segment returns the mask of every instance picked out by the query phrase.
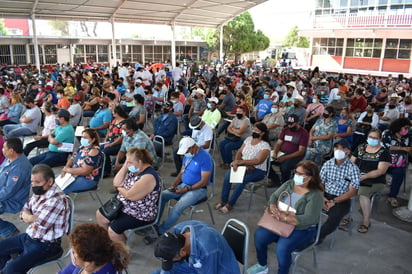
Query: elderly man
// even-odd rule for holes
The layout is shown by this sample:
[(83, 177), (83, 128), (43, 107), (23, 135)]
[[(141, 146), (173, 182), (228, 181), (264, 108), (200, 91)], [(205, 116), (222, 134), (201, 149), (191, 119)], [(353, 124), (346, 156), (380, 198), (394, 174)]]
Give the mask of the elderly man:
[[(20, 211), (29, 196), (30, 188), (30, 175), (32, 166), (23, 153), (23, 146), (21, 140), (17, 138), (8, 138), (3, 147), (3, 153), (6, 158), (0, 167), (0, 214), (7, 213), (12, 213), (14, 214)], [(12, 236), (19, 232), (15, 225), (7, 221), (0, 219), (0, 239), (4, 239)]]
[(219, 231), (212, 227), (200, 221), (190, 220), (181, 223), (175, 226), (172, 233), (168, 232), (162, 235), (156, 243), (155, 248), (154, 255), (162, 261), (162, 268), (151, 273), (153, 274), (164, 273), (164, 270), (171, 274), (184, 273), (213, 273), (240, 274), (239, 266), (233, 251)]
[[(52, 169), (48, 165), (40, 164), (33, 167), (31, 174), (31, 181), (33, 196), (25, 204), (21, 213), (21, 217), (22, 221), (28, 224), (26, 232), (4, 240), (0, 242), (0, 272), (4, 274), (21, 273), (25, 273), (34, 266), (41, 262), (45, 261), (56, 256), (56, 254), (61, 252), (61, 239), (67, 232), (69, 228), (70, 206), (67, 202), (64, 194), (54, 182), (54, 174)], [(11, 254), (20, 254), (12, 258)]]
[(207, 186), (210, 180), (213, 170), (213, 161), (210, 154), (205, 150), (197, 145), (194, 139), (190, 137), (183, 137), (179, 144), (179, 149), (177, 152), (178, 155), (184, 155), (183, 165), (175, 180), (170, 188), (162, 192), (161, 197), (161, 202), (162, 200), (160, 215), (162, 215), (165, 206), (169, 200), (178, 199), (169, 215), (159, 227), (157, 231), (161, 234), (165, 232), (175, 224), (185, 209), (195, 204), (207, 195)]
[(340, 139), (334, 143), (334, 157), (325, 163), (322, 167), (320, 173), (321, 180), (324, 185), (324, 209), (328, 214), (328, 220), (322, 225), (320, 234), (319, 243), (320, 243), (324, 240), (326, 236), (335, 231), (343, 217), (350, 211), (350, 199), (356, 195), (359, 188), (361, 175), (359, 169), (356, 164), (352, 163), (349, 157), (351, 151), (351, 147), (349, 143), (346, 139)]
[(32, 97), (29, 96), (24, 99), (24, 103), (27, 109), (24, 113), (20, 118), (20, 124), (13, 124), (5, 125), (3, 128), (4, 133), (6, 138), (17, 137), (37, 134), (36, 133), (41, 120), (41, 112), (38, 106), (36, 106)]

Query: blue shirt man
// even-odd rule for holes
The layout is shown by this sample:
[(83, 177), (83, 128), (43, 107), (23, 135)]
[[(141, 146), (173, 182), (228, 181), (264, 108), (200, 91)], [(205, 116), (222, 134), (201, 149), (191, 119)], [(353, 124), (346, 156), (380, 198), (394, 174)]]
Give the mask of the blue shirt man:
[[(20, 139), (16, 138), (9, 138), (3, 146), (3, 153), (6, 158), (0, 167), (0, 214), (7, 213), (12, 213), (14, 214), (20, 211), (29, 196), (31, 180), (30, 182), (32, 165), (28, 160), (23, 153), (23, 145)], [(6, 238), (12, 235), (18, 231), (15, 225), (9, 222), (0, 219), (0, 238)]]
[(100, 109), (96, 111), (96, 112), (90, 121), (90, 128), (97, 130), (100, 136), (104, 137), (112, 119), (112, 115), (110, 109), (108, 108), (109, 104), (109, 102), (108, 98), (103, 98), (101, 101), (100, 105)]
[(257, 120), (261, 120), (265, 117), (264, 116), (270, 113), (273, 102), (270, 97), (270, 92), (266, 91), (265, 91), (264, 95), (264, 99), (261, 99), (256, 106), (256, 114)]
[(176, 117), (173, 113), (173, 103), (169, 102), (166, 102), (164, 107), (163, 108), (163, 115), (162, 115), (155, 120), (153, 125), (154, 127), (154, 134), (153, 134), (151, 139), (153, 139), (154, 135), (158, 135), (162, 136), (165, 140), (165, 144), (167, 145), (171, 145), (172, 143), (173, 138), (177, 131), (178, 122)]
[(156, 244), (154, 253), (156, 257), (162, 260), (162, 268), (151, 273), (156, 274), (161, 273), (165, 274), (184, 273), (215, 273), (236, 274), (240, 273), (239, 266), (233, 251), (219, 231), (212, 227), (200, 221), (190, 220), (181, 223), (175, 226), (172, 233), (168, 232), (162, 235), (159, 239)]
[(213, 161), (210, 154), (196, 144), (194, 139), (190, 137), (183, 137), (179, 144), (179, 149), (177, 152), (178, 155), (185, 155), (182, 168), (171, 187), (163, 192), (161, 198), (162, 203), (161, 208), (160, 215), (163, 213), (164, 207), (167, 202), (172, 199), (178, 199), (166, 220), (159, 226), (158, 233), (163, 233), (175, 224), (185, 209), (196, 203), (207, 195), (207, 186), (210, 180), (213, 170)]

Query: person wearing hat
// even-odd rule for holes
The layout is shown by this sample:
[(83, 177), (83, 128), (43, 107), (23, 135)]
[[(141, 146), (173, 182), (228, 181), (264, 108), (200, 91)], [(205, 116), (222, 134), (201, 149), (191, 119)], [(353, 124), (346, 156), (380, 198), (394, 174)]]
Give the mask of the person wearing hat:
[(74, 127), (78, 126), (81, 118), (82, 112), (82, 108), (80, 104), (81, 98), (82, 97), (78, 94), (74, 94), (72, 98), (72, 103), (68, 109), (71, 118), (70, 121), (71, 125)]
[(240, 274), (239, 266), (232, 249), (220, 232), (213, 227), (203, 222), (194, 220), (179, 223), (173, 228), (173, 232), (167, 232), (161, 235), (155, 244), (154, 252), (154, 256), (162, 262), (161, 268), (152, 272), (152, 274), (167, 273), (173, 274), (184, 273), (192, 273), (215, 274), (219, 273), (232, 274)]
[(165, 141), (165, 145), (171, 145), (173, 141), (173, 138), (177, 132), (177, 130), (178, 122), (176, 117), (173, 113), (173, 103), (170, 101), (166, 101), (163, 107), (163, 114), (158, 117), (153, 123), (154, 130), (152, 135), (151, 136), (152, 141), (156, 135), (162, 136), (163, 137)]
[(326, 236), (336, 230), (344, 216), (349, 213), (351, 203), (350, 199), (356, 195), (360, 185), (361, 176), (359, 168), (351, 161), (349, 157), (351, 153), (351, 144), (345, 139), (342, 139), (335, 141), (333, 147), (334, 157), (323, 164), (320, 173), (321, 180), (324, 187), (324, 202), (323, 209), (328, 213), (328, 220), (322, 225), (318, 244), (324, 240)]
[(68, 151), (61, 148), (65, 144), (74, 144), (74, 131), (73, 127), (70, 123), (70, 114), (66, 109), (61, 109), (57, 114), (57, 127), (49, 134), (48, 139), (49, 143), (48, 147), (49, 151), (36, 156), (30, 159), (30, 161), (33, 166), (40, 163), (46, 164), (52, 167), (62, 166), (66, 164), (67, 158), (72, 151)]
[[(142, 85), (142, 83), (143, 83), (141, 79), (136, 79), (135, 82), (134, 93), (132, 94), (139, 94), (143, 96), (145, 95), (144, 88)], [(132, 97), (133, 99), (133, 96)]]
[(160, 216), (162, 215), (165, 206), (171, 199), (178, 199), (178, 200), (173, 207), (169, 215), (159, 227), (157, 231), (161, 234), (165, 232), (175, 224), (184, 210), (205, 198), (207, 194), (207, 186), (210, 181), (213, 169), (213, 160), (208, 152), (197, 145), (194, 139), (190, 137), (185, 137), (181, 139), (177, 153), (179, 155), (184, 155), (183, 161), (183, 165), (175, 180), (169, 189), (163, 191), (161, 195), (161, 205)]
[(204, 112), (202, 116), (202, 120), (207, 123), (210, 128), (214, 129), (219, 123), (221, 119), (221, 113), (217, 108), (217, 106), (219, 102), (218, 98), (214, 97), (211, 97), (208, 101), (207, 105), (207, 109)]
[(96, 111), (94, 115), (90, 121), (90, 128), (94, 129), (94, 130), (98, 131), (100, 137), (105, 137), (106, 133), (107, 130), (112, 120), (112, 116), (111, 112), (109, 108), (109, 100), (107, 97), (103, 97), (100, 101), (100, 108)]
[(292, 93), (292, 98), (294, 98), (299, 95), (299, 93), (296, 86), (296, 82), (292, 81), (287, 83), (286, 82), (287, 89), (291, 91)]
[(389, 97), (389, 102), (385, 105), (384, 112), (389, 110), (390, 108), (390, 102), (391, 100), (396, 101), (396, 107), (399, 113), (399, 118), (404, 118), (405, 116), (406, 110), (403, 103), (401, 103), (401, 101), (403, 102), (405, 98), (396, 93), (392, 93)]
[(391, 95), (388, 103), (382, 115), (379, 120), (378, 127), (381, 131), (383, 131), (388, 128), (389, 124), (390, 124), (395, 120), (399, 118), (400, 118), (400, 113), (397, 107), (398, 102), (396, 93), (393, 93), (396, 95), (394, 96)]
[(303, 106), (304, 102), (304, 98), (300, 95), (299, 95), (295, 97), (294, 100), (293, 106), (289, 109), (285, 116), (285, 120), (287, 120), (288, 117), (293, 114), (297, 116), (299, 119), (299, 124), (303, 126), (305, 121), (306, 111), (304, 107)]
[(279, 166), (281, 175), (281, 179), (274, 171), (271, 167), (269, 177), (271, 181), (267, 186), (270, 187), (274, 187), (289, 180), (294, 169), (297, 163), (303, 160), (308, 143), (309, 136), (307, 131), (299, 124), (299, 118), (293, 114), (288, 117), (286, 122), (287, 126), (283, 128), (274, 147), (273, 158), (274, 164)]
[(204, 98), (205, 97), (205, 93), (203, 89), (198, 88), (192, 92), (192, 101), (191, 106), (188, 113), (183, 115), (183, 119), (184, 125), (186, 130), (190, 131), (189, 124), (190, 119), (194, 116), (202, 116), (204, 111), (205, 110), (207, 106), (206, 102)]
[(26, 106), (26, 110), (20, 118), (20, 124), (9, 124), (4, 126), (3, 129), (6, 139), (13, 137), (18, 137), (37, 134), (36, 133), (41, 120), (41, 112), (38, 106), (35, 105), (33, 97), (28, 96), (24, 100), (24, 105)]

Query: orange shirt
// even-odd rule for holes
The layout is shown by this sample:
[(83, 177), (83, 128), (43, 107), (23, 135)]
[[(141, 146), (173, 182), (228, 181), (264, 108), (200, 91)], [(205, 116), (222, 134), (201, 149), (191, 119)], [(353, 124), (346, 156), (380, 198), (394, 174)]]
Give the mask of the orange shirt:
[(68, 109), (70, 107), (70, 103), (67, 97), (63, 97), (59, 99), (57, 105), (58, 108), (60, 109), (64, 108), (62, 109)]

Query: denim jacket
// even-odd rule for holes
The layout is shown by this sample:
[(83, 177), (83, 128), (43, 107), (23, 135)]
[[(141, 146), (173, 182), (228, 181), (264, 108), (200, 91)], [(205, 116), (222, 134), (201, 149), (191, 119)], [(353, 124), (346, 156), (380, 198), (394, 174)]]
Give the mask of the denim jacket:
[(191, 273), (196, 274), (240, 274), (239, 266), (236, 258), (231, 248), (221, 234), (221, 233), (214, 228), (200, 221), (190, 220), (181, 223), (175, 226), (173, 230), (174, 233), (185, 233), (186, 229), (190, 230), (191, 251), (188, 259), (180, 262), (175, 262), (172, 269), (168, 271), (159, 270), (152, 273), (175, 274)]

